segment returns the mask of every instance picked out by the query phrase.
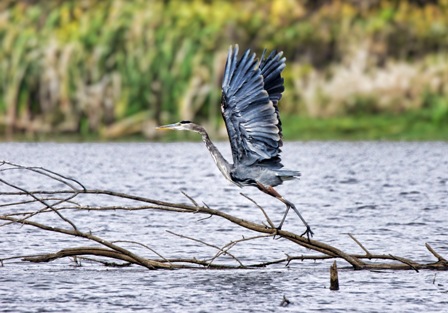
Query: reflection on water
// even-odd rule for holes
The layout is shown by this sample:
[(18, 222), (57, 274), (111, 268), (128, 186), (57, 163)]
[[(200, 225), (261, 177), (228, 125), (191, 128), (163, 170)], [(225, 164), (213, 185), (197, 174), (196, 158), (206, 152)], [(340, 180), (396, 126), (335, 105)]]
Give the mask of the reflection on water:
[[(441, 312), (448, 306), (448, 274), (443, 272), (375, 272), (344, 270), (340, 273), (340, 292), (330, 292), (328, 269), (332, 261), (296, 262), (287, 267), (280, 265), (264, 269), (236, 271), (203, 271), (185, 270), (149, 272), (140, 268), (112, 269), (85, 262), (80, 268), (68, 259), (45, 264), (8, 263), (0, 269), (0, 312), (77, 312), (81, 311), (98, 312), (129, 311), (176, 312), (245, 311), (250, 312), (277, 311), (284, 294), (292, 303), (285, 310), (293, 311), (370, 312), (396, 311), (401, 312)], [(278, 188), (279, 192), (296, 204), (315, 232), (315, 238), (354, 253), (363, 253), (346, 234), (352, 233), (373, 253), (388, 253), (420, 260), (433, 260), (424, 245), (427, 241), (441, 254), (448, 258), (447, 234), (448, 230), (448, 145), (444, 143), (338, 143), (330, 142), (288, 143), (284, 146), (283, 158), (285, 167), (302, 171), (302, 180), (287, 182)], [(282, 204), (252, 188), (241, 189), (228, 183), (220, 174), (202, 143), (62, 144), (45, 143), (39, 144), (0, 143), (0, 159), (26, 165), (41, 166), (78, 179), (89, 189), (108, 189), (174, 202), (189, 202), (181, 192), (185, 192), (198, 202), (261, 223), (264, 219), (259, 209), (238, 193), (242, 191), (264, 206), (274, 223), (278, 223), (284, 211)], [(117, 212), (79, 212), (69, 216), (84, 230), (90, 230), (110, 240), (135, 240), (146, 244), (164, 256), (210, 258), (216, 253), (216, 249), (171, 235), (166, 230), (194, 237), (219, 246), (251, 234), (217, 218), (203, 220), (194, 215), (179, 215), (157, 212)], [(26, 227), (8, 226), (0, 228), (0, 257), (53, 251), (72, 246), (81, 246), (87, 244), (59, 235), (50, 235)], [(269, 238), (239, 244), (231, 251), (245, 264), (310, 253), (286, 242)], [(29, 188), (49, 187), (46, 182), (17, 173), (16, 181)], [(290, 214), (284, 227), (297, 232), (303, 231), (303, 226), (297, 216)], [(149, 257), (155, 256), (141, 247), (132, 247), (133, 251)], [(227, 143), (217, 145), (230, 160)], [(97, 198), (99, 204), (108, 200)], [(232, 263), (231, 258), (220, 261)]]

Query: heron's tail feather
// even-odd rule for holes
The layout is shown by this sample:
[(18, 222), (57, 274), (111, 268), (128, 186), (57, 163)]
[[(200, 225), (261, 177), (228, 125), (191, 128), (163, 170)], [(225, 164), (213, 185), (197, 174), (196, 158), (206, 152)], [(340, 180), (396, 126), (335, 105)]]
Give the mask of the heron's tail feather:
[(293, 179), (298, 179), (300, 176), (301, 175), (299, 171), (289, 170), (278, 170), (276, 174), (282, 181), (292, 180)]

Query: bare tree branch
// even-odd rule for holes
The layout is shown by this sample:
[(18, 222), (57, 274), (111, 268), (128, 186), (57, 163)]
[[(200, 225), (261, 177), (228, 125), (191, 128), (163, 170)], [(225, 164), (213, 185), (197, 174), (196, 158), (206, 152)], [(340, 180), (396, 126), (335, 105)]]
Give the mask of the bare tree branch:
[[(224, 254), (228, 255), (238, 263), (241, 267), (245, 267), (241, 261), (236, 257), (232, 254), (226, 251), (224, 251), (219, 247), (215, 245), (207, 243), (202, 240), (201, 240), (187, 236), (175, 233), (171, 231), (167, 230), (167, 232), (178, 237), (188, 239), (193, 241), (198, 242), (202, 244), (216, 249), (220, 251), (222, 255), (223, 254)], [(213, 261), (213, 257), (212, 259), (209, 263), (209, 266)]]
[(252, 199), (248, 196), (243, 193), (240, 193), (241, 195), (256, 205), (262, 212), (266, 219), (268, 223), (271, 228), (276, 228), (271, 220), (265, 211), (256, 201)]
[[(240, 218), (212, 208), (205, 204), (201, 206), (190, 196), (182, 192), (192, 204), (172, 203), (108, 190), (88, 189), (78, 181), (68, 177), (40, 167), (27, 167), (3, 161), (0, 165), (0, 185), (7, 186), (8, 191), (0, 191), (1, 208), (4, 212), (0, 216), (0, 220), (5, 221), (0, 227), (16, 224), (34, 227), (46, 232), (55, 232), (69, 236), (83, 238), (100, 245), (99, 247), (70, 247), (62, 249), (57, 252), (17, 257), (7, 255), (0, 260), (0, 264), (4, 266), (5, 261), (17, 259), (32, 262), (46, 262), (67, 257), (88, 260), (111, 266), (125, 266), (133, 264), (152, 269), (195, 268), (211, 268), (230, 269), (263, 267), (276, 264), (288, 265), (293, 261), (340, 259), (344, 260), (354, 269), (411, 269), (415, 270), (426, 269), (448, 270), (448, 262), (427, 243), (426, 248), (439, 261), (432, 263), (424, 263), (389, 254), (372, 254), (350, 233), (350, 237), (366, 254), (347, 254), (343, 250), (319, 241), (309, 239), (288, 231), (275, 229), (274, 225), (262, 207), (246, 195), (242, 194), (262, 211), (270, 227)], [(170, 231), (166, 231), (178, 237), (198, 242), (217, 250), (209, 259), (199, 260), (193, 256), (189, 258), (171, 258), (163, 256), (147, 245), (135, 241), (123, 240), (109, 241), (90, 233), (80, 231), (74, 222), (62, 214), (62, 210), (93, 211), (123, 211), (154, 210), (174, 214), (188, 213), (193, 214), (203, 214), (208, 217), (216, 217), (224, 219), (240, 227), (253, 231), (256, 235), (233, 240), (221, 247), (215, 244)], [(240, 243), (273, 236), (288, 240), (293, 243), (319, 253), (315, 255), (287, 256), (283, 258), (245, 265), (230, 250)], [(59, 190), (28, 190), (4, 177), (15, 171), (28, 171), (34, 175), (40, 175), (51, 182), (61, 183), (63, 187)], [(85, 196), (95, 197), (97, 195), (108, 197), (112, 200), (130, 200), (131, 204), (125, 206), (115, 205), (111, 206), (91, 205), (83, 203)], [(159, 258), (155, 260), (142, 257), (122, 247), (120, 243), (129, 243), (145, 247)], [(69, 225), (69, 229), (52, 226), (46, 222), (36, 222), (33, 217), (38, 216), (45, 217), (45, 213), (53, 213), (65, 223)], [(217, 260), (223, 255), (227, 255), (235, 261), (237, 265), (218, 264)], [(121, 264), (88, 258), (87, 256), (111, 259), (126, 262)]]
[(447, 263), (447, 260), (444, 258), (439, 254), (427, 243), (425, 243), (426, 248), (437, 258), (439, 262), (442, 262)]
[(348, 233), (349, 237), (357, 243), (360, 247), (360, 248), (366, 252), (366, 256), (368, 257), (372, 255), (371, 254), (357, 239), (350, 233)]

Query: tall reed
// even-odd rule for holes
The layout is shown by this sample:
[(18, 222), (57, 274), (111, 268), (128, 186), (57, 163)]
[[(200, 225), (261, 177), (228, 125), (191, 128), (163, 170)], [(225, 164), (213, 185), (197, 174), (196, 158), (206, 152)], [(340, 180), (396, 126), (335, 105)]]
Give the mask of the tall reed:
[(434, 106), (436, 120), (445, 120), (448, 115), (447, 90), (448, 0), (441, 0), (422, 4), (418, 1), (295, 1), (291, 0), (225, 1), (148, 1), (144, 0), (72, 1), (10, 1), (0, 3), (0, 129), (10, 135), (17, 131), (34, 132), (79, 132), (83, 134), (97, 133), (107, 137), (142, 131), (151, 137), (153, 124), (180, 119), (196, 119), (217, 127), (219, 112), (220, 82), (228, 46), (238, 42), (242, 50), (249, 47), (258, 52), (265, 48), (283, 50), (289, 62), (284, 74), (287, 88), (281, 106), (284, 113), (323, 116), (399, 112)]

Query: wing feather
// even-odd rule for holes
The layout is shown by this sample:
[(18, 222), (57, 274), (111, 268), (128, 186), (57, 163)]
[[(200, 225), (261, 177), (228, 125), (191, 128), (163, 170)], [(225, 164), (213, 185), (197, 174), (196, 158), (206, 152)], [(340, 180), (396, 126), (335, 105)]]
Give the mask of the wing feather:
[(260, 61), (256, 61), (256, 56), (248, 48), (238, 61), (238, 45), (229, 48), (222, 86), (221, 110), (228, 131), (234, 163), (248, 165), (257, 164), (263, 166), (273, 166), (278, 168), (282, 167), (280, 156), (282, 141), (282, 131), (277, 104), (284, 89), (281, 73), (285, 66), (285, 58), (282, 58), (282, 53), (272, 52), (266, 59), (264, 51)]

